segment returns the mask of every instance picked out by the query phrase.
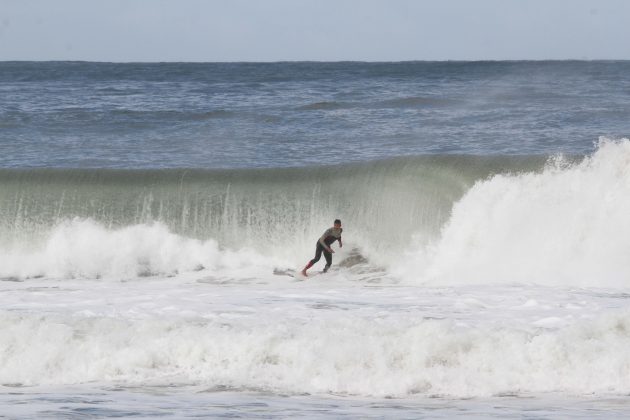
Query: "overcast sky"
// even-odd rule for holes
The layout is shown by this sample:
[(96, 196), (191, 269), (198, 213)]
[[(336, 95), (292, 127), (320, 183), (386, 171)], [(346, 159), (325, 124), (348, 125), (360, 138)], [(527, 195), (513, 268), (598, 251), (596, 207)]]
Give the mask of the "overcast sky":
[(265, 61), (304, 60), (327, 61), (349, 60), (366, 61), (518, 59), (630, 59), (630, 0), (99, 0), (0, 0), (0, 60), (169, 61)]

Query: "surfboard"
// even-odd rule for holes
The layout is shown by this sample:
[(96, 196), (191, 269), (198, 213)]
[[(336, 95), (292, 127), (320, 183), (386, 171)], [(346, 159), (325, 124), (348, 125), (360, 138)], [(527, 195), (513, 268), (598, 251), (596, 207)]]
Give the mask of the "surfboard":
[(298, 282), (306, 279), (311, 278), (320, 274), (323, 274), (323, 272), (317, 271), (311, 271), (305, 278), (299, 271), (289, 268), (285, 269), (279, 268), (274, 268), (273, 274), (281, 276), (287, 276), (295, 278)]

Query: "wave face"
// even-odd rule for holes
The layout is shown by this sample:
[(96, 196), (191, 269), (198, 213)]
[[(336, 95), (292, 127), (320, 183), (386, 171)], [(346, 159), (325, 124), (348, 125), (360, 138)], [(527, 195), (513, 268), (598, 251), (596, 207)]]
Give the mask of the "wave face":
[[(426, 241), (435, 237), (449, 216), (451, 207), (476, 180), (504, 170), (530, 170), (542, 165), (542, 158), (498, 158), (437, 156), (398, 159), (365, 164), (312, 168), (214, 171), (194, 170), (121, 171), (115, 170), (0, 170), (0, 226), (4, 276), (24, 276), (18, 267), (28, 266), (30, 275), (51, 275), (39, 262), (26, 263), (28, 259), (70, 261), (69, 265), (86, 267), (76, 272), (98, 275), (100, 270), (87, 269), (93, 258), (86, 253), (90, 249), (100, 256), (95, 261), (118, 261), (119, 250), (124, 249), (137, 261), (164, 258), (160, 254), (152, 256), (142, 251), (150, 242), (152, 249), (163, 249), (159, 244), (174, 243), (173, 248), (194, 246), (239, 250), (247, 247), (260, 255), (300, 264), (311, 255), (316, 240), (335, 218), (342, 218), (350, 247), (356, 247), (376, 264), (387, 264), (411, 243), (412, 233), (421, 232)], [(155, 272), (155, 264), (146, 270), (141, 264), (123, 263), (134, 266), (130, 273)], [(206, 267), (209, 261), (201, 260), (195, 263)], [(184, 262), (181, 267), (189, 267), (192, 263)], [(86, 255), (76, 263), (77, 255)], [(164, 251), (168, 258), (172, 251)]]
[(107, 170), (0, 170), (0, 277), (136, 277), (224, 267), (242, 267), (267, 260), (269, 265), (297, 267), (311, 257), (316, 239), (335, 217), (343, 219), (345, 246), (353, 251), (337, 258), (351, 257), (413, 283), (449, 284), (482, 283), (528, 283), (583, 286), (626, 287), (630, 273), (626, 260), (630, 247), (630, 199), (630, 141), (602, 141), (594, 154), (582, 159), (531, 157), (474, 157), (440, 156), (397, 159), (364, 164), (311, 168), (213, 171), (191, 170), (125, 171)]

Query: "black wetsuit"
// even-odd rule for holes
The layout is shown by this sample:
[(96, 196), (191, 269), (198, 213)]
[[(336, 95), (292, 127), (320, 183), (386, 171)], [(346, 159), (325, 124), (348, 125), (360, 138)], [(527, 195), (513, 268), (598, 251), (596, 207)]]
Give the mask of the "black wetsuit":
[(311, 266), (320, 260), (322, 253), (323, 253), (326, 260), (326, 265), (324, 271), (328, 270), (332, 263), (332, 253), (328, 251), (331, 244), (338, 240), (341, 245), (341, 234), (343, 230), (342, 228), (328, 228), (324, 233), (317, 242), (316, 247), (316, 253), (314, 258), (310, 261), (309, 266)]

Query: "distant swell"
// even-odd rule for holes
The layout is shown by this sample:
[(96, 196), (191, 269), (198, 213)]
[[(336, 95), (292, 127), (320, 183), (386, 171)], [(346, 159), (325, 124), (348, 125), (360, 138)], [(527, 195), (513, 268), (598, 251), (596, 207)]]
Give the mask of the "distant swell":
[(402, 97), (383, 101), (379, 101), (372, 103), (356, 103), (329, 101), (318, 102), (301, 106), (299, 110), (333, 110), (355, 108), (425, 108), (447, 106), (451, 106), (457, 102), (448, 98), (416, 97)]
[(318, 102), (302, 106), (298, 109), (305, 110), (335, 110), (340, 109), (347, 108), (351, 107), (351, 104), (340, 102), (336, 102)]
[(456, 101), (444, 98), (420, 97), (402, 97), (404, 98), (399, 98), (383, 101), (379, 103), (382, 107), (402, 108), (425, 107), (442, 106), (446, 106), (453, 105)]
[(125, 117), (131, 120), (146, 121), (151, 121), (165, 119), (176, 121), (190, 121), (220, 118), (228, 118), (233, 117), (238, 114), (232, 111), (220, 109), (206, 112), (190, 112), (162, 110), (146, 110), (122, 109), (120, 110), (116, 110), (111, 113), (115, 118)]

